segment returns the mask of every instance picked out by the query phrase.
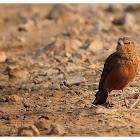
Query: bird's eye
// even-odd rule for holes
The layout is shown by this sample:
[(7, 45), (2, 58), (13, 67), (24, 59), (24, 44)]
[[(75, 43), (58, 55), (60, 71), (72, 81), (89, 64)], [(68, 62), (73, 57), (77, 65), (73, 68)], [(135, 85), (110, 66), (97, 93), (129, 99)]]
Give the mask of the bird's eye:
[(131, 44), (131, 41), (127, 42), (124, 44)]

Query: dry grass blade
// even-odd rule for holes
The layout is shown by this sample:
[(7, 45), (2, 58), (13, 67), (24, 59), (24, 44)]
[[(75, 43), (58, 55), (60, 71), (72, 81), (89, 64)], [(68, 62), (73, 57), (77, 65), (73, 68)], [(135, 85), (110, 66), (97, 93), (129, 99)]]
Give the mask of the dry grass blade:
[(140, 100), (140, 99), (137, 99), (135, 103), (132, 105), (130, 109), (131, 109), (135, 108), (138, 104)]

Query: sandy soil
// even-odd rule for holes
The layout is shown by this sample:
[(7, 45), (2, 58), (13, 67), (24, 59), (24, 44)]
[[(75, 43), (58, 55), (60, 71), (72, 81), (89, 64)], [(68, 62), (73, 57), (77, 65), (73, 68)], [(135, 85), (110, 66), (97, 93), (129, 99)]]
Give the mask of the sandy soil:
[(67, 4), (63, 5), (47, 4), (1, 4), (0, 7), (0, 78), (0, 136), (15, 136), (19, 135), (36, 136), (119, 136), (140, 136), (140, 105), (138, 96), (140, 87), (140, 82), (139, 67), (135, 79), (125, 88), (125, 93), (128, 98), (129, 109), (123, 105), (123, 99), (120, 91), (113, 91), (110, 96), (114, 106), (109, 108), (107, 104), (97, 106), (90, 105), (94, 101), (94, 96), (98, 89), (98, 85), (103, 66), (105, 60), (116, 48), (118, 38), (124, 36), (129, 36), (135, 41), (138, 58), (140, 60), (139, 54), (140, 54), (140, 5), (117, 4), (113, 5), (109, 4)]

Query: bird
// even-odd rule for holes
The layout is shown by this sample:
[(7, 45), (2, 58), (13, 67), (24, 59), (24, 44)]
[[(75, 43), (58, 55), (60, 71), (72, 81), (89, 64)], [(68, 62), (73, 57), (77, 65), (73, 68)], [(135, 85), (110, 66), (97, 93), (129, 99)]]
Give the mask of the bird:
[(134, 41), (129, 37), (122, 37), (118, 39), (118, 43), (116, 49), (116, 51), (109, 56), (106, 60), (104, 64), (104, 67), (101, 76), (99, 84), (98, 91), (95, 95), (95, 99), (92, 104), (95, 105), (102, 104), (106, 103), (106, 102), (109, 97), (110, 92), (114, 90), (121, 90), (122, 92), (122, 93), (126, 107), (128, 107), (126, 101), (125, 95), (124, 93), (124, 89), (128, 84), (135, 76), (137, 72), (137, 70), (138, 62), (136, 54)]

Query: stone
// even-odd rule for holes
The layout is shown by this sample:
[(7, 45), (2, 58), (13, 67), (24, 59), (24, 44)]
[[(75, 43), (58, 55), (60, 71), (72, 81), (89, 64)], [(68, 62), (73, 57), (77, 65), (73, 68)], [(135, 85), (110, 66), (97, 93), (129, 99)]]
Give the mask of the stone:
[(5, 62), (6, 58), (7, 60), (6, 53), (2, 51), (1, 51), (0, 54), (0, 62)]
[(66, 51), (65, 56), (69, 58), (70, 56), (71, 58), (72, 54), (68, 52), (67, 53)]
[(85, 102), (82, 100), (80, 100), (75, 103), (76, 107), (84, 108), (85, 106)]
[(70, 28), (68, 28), (67, 31), (71, 38), (77, 38), (80, 34), (78, 28), (74, 27)]
[(127, 16), (116, 16), (112, 22), (114, 25), (119, 25), (117, 26), (124, 25), (126, 21), (126, 19), (125, 17)]
[(33, 25), (34, 27), (34, 23), (35, 24), (33, 20), (29, 20), (28, 22), (27, 20), (27, 23), (19, 25), (18, 30), (19, 31), (29, 31), (30, 30)]
[(82, 48), (82, 43), (78, 40), (74, 39), (70, 39), (68, 40), (64, 40), (63, 45), (64, 43), (65, 50), (69, 52), (69, 51), (74, 50), (78, 50), (81, 46)]
[(19, 127), (17, 136), (39, 136), (40, 134), (39, 130), (37, 129), (35, 125), (24, 125)]
[(110, 5), (104, 10), (108, 11), (106, 12), (115, 13), (119, 11), (119, 7), (118, 7), (115, 5)]
[(8, 73), (9, 78), (16, 79), (26, 79), (30, 76), (28, 71), (24, 70), (21, 70), (19, 67), (15, 66), (11, 67), (13, 66), (8, 66), (6, 69), (6, 70)]
[(84, 77), (80, 75), (80, 76), (66, 77), (65, 85), (67, 86), (78, 85), (81, 83), (82, 83), (86, 81), (85, 77)]
[(43, 96), (39, 96), (38, 99), (43, 100), (45, 98)]
[(70, 7), (67, 5), (60, 4), (58, 5), (54, 5), (50, 11), (47, 15), (46, 18), (49, 19), (59, 20), (68, 21), (72, 21), (76, 19), (77, 18), (76, 14), (74, 14)]
[(41, 77), (37, 77), (39, 78), (34, 78), (33, 81), (34, 84), (39, 84), (43, 82), (45, 80)]
[(48, 82), (42, 83), (42, 88), (51, 88), (52, 87), (52, 83), (50, 81), (46, 81)]
[(87, 56), (85, 55), (80, 51), (74, 51), (72, 55), (72, 56), (77, 58), (84, 62), (85, 61), (87, 60)]
[(57, 69), (53, 69), (52, 68), (48, 69), (44, 70), (45, 71), (41, 73), (44, 73), (44, 76), (49, 76), (57, 74), (59, 71)]
[(46, 119), (39, 119), (41, 120), (37, 120), (34, 124), (37, 128), (37, 129), (42, 130), (46, 128), (47, 128), (47, 123)]
[(56, 83), (52, 84), (52, 85), (51, 89), (54, 90), (60, 90), (60, 84)]
[(103, 46), (104, 48), (103, 43), (101, 40), (95, 40), (91, 42), (88, 47), (88, 50), (93, 51), (91, 52), (96, 53), (102, 50), (103, 50)]
[(10, 102), (20, 102), (24, 99), (16, 95), (11, 95), (7, 97), (7, 101)]
[(128, 5), (125, 9), (126, 12), (131, 12), (140, 11), (140, 5), (138, 4), (132, 4)]
[(50, 134), (60, 135), (61, 136), (65, 134), (65, 130), (64, 127), (58, 124), (53, 123), (52, 125), (51, 123), (51, 127), (50, 125), (51, 129)]
[[(69, 39), (63, 40), (57, 39), (53, 44), (52, 42), (53, 46), (51, 49), (50, 48), (52, 55), (53, 55), (57, 53), (58, 54), (59, 52), (59, 54), (64, 51), (69, 52), (73, 52), (71, 51), (78, 50), (81, 46), (82, 48), (82, 42), (76, 39)], [(55, 58), (56, 60), (61, 62), (62, 60), (63, 62), (64, 57), (63, 59), (58, 59), (58, 57), (60, 58), (60, 54), (59, 57), (58, 55), (56, 59), (56, 55)]]
[(57, 91), (52, 95), (55, 97), (59, 99), (63, 97), (64, 96), (62, 92), (63, 91)]
[(31, 103), (30, 100), (26, 100), (28, 99), (24, 100), (23, 105), (25, 108), (30, 108), (31, 107)]

